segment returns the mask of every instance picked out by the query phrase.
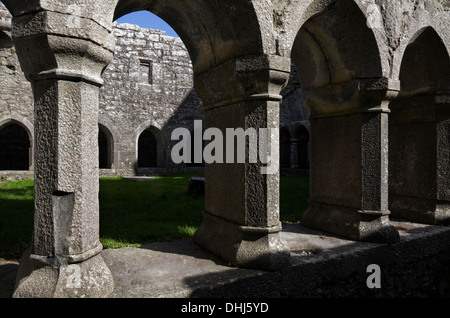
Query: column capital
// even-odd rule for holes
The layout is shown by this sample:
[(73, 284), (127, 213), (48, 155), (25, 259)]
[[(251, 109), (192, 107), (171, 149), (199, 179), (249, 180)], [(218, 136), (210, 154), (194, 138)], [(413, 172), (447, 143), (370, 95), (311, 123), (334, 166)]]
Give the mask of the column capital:
[(310, 115), (310, 119), (326, 117), (330, 117), (360, 113), (373, 112), (389, 112), (388, 106), (391, 101), (396, 98), (400, 90), (400, 86), (399, 82), (385, 77), (379, 78), (357, 79), (348, 81), (311, 89), (304, 90), (304, 106)]
[(14, 42), (21, 65), (26, 77), (31, 81), (35, 81), (51, 79), (57, 79), (73, 81), (82, 81), (99, 86), (103, 84), (101, 77), (103, 70), (113, 58), (115, 40), (110, 31), (101, 25), (90, 19), (64, 13), (48, 11), (40, 11), (13, 17), (12, 33)]
[[(280, 92), (289, 79), (291, 64), (290, 59), (283, 57), (272, 55), (258, 55), (256, 56), (243, 56), (230, 60), (203, 73), (195, 75), (195, 89), (203, 101), (205, 110), (245, 101), (259, 100), (276, 101), (281, 101), (282, 98)], [(224, 91), (224, 86), (231, 88)]]

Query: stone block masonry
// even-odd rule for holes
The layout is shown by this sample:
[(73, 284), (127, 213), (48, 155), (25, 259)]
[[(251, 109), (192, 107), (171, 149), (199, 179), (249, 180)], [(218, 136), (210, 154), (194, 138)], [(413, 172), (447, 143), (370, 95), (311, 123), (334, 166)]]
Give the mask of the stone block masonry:
[[(178, 169), (184, 169), (185, 165), (175, 165), (170, 159), (170, 150), (173, 145), (170, 136), (174, 128), (181, 127), (193, 128), (194, 120), (203, 120), (202, 103), (193, 89), (193, 71), (190, 57), (180, 38), (167, 36), (164, 31), (140, 28), (136, 25), (113, 23), (113, 34), (116, 39), (114, 58), (103, 73), (104, 84), (99, 93), (99, 125), (105, 138), (105, 144), (99, 150), (105, 164), (100, 167), (100, 175), (130, 175), (152, 173), (161, 173)], [(0, 44), (0, 129), (9, 123), (16, 123), (26, 130), (30, 138), (30, 170), (0, 171), (0, 175), (11, 180), (33, 177), (33, 165), (32, 146), (34, 139), (34, 103), (31, 85), (24, 76), (11, 37), (11, 16), (4, 6), (0, 4), (1, 37)], [(157, 151), (155, 164), (150, 167), (138, 167), (139, 149), (139, 137), (145, 130), (150, 130), (156, 141), (156, 147), (150, 150)]]
[[(190, 111), (196, 105), (191, 78), (195, 79), (195, 91), (203, 102), (204, 128), (278, 129), (285, 118), (279, 111), (293, 61), (299, 74), (302, 103), (309, 116), (309, 125), (285, 128), (283, 132), (283, 166), (310, 167), (310, 207), (302, 216), (301, 225), (357, 242), (383, 246), (381, 259), (371, 259), (364, 270), (376, 265), (385, 273), (386, 269), (403, 263), (401, 256), (419, 255), (428, 262), (434, 242), (429, 236), (417, 242), (429, 244), (424, 250), (409, 249), (408, 241), (391, 217), (401, 217), (413, 221), (427, 213), (431, 229), (449, 229), (435, 224), (447, 224), (450, 219), (448, 166), (450, 78), (448, 3), (442, 0), (427, 0), (415, 5), (401, 1), (378, 0), (376, 4), (363, 0), (266, 1), (262, 0), (240, 1), (187, 0), (183, 1), (82, 1), (23, 1), (3, 0), (14, 17), (13, 37), (22, 70), (33, 85), (35, 145), (35, 219), (31, 253), (21, 260), (14, 297), (45, 296), (44, 286), (55, 296), (107, 297), (117, 282), (101, 252), (99, 238), (98, 169), (142, 174), (153, 169), (169, 168), (167, 131), (199, 119)], [(205, 207), (202, 221), (192, 241), (238, 269), (262, 270), (269, 273), (281, 271), (293, 287), (309, 285), (305, 278), (336, 272), (337, 262), (328, 269), (314, 264), (300, 274), (289, 275), (289, 269), (296, 265), (295, 250), (286, 241), (280, 218), (280, 174), (260, 174), (261, 161), (254, 163), (221, 165), (205, 164)], [(141, 30), (126, 26), (115, 36), (118, 27), (111, 23), (116, 17), (147, 8), (172, 25), (181, 35), (192, 62), (192, 73), (186, 73), (189, 57), (177, 40), (164, 41), (162, 33), (140, 34)], [(400, 187), (405, 180), (410, 184), (435, 184), (429, 196), (418, 196), (414, 186)], [(121, 85), (108, 100), (103, 93), (112, 89), (107, 84), (100, 90), (108, 76)], [(430, 134), (425, 143), (437, 145), (425, 149), (416, 142), (405, 144), (403, 139), (411, 140)], [(391, 139), (389, 130), (416, 131), (401, 140)], [(70, 281), (70, 270), (77, 268), (79, 274), (76, 286), (64, 288)], [(71, 204), (69, 209), (58, 209), (59, 194)], [(286, 283), (277, 279), (276, 287), (286, 295)], [(269, 148), (277, 153), (281, 143), (276, 139)], [(447, 262), (438, 253), (434, 268)], [(289, 90), (293, 93), (286, 100), (296, 100), (300, 89)], [(401, 211), (415, 201), (418, 210)], [(102, 131), (102, 147), (97, 147), (99, 127)], [(109, 73), (117, 61), (124, 61), (115, 72)], [(304, 243), (306, 238), (295, 237), (293, 245)], [(422, 263), (412, 271), (423, 276)], [(347, 274), (350, 266), (343, 266), (338, 275)], [(438, 246), (449, 240), (439, 235)], [(338, 263), (345, 255), (341, 249), (337, 256)], [(310, 160), (300, 153), (311, 152)], [(423, 151), (432, 158), (425, 161)], [(382, 262), (392, 258), (394, 264)], [(295, 293), (306, 296), (309, 292)]]
[[(135, 175), (172, 172), (186, 169), (186, 164), (175, 164), (170, 157), (171, 150), (176, 142), (171, 140), (171, 132), (178, 127), (184, 127), (193, 131), (194, 120), (203, 120), (202, 102), (194, 90), (192, 62), (186, 47), (180, 38), (168, 36), (164, 31), (140, 28), (138, 25), (113, 23), (113, 34), (116, 40), (114, 58), (102, 74), (104, 82), (99, 94), (99, 123), (104, 143), (100, 144), (100, 176)], [(34, 139), (34, 103), (31, 85), (24, 76), (11, 37), (11, 16), (4, 6), (0, 3), (0, 15), (2, 30), (0, 53), (0, 88), (1, 92), (0, 107), (0, 127), (13, 122), (23, 127), (30, 137), (30, 170), (0, 171), (0, 175), (12, 180), (33, 177), (34, 160), (32, 150)], [(280, 126), (289, 127), (293, 139), (288, 142), (294, 144), (292, 158), (287, 158), (291, 163), (289, 167), (297, 168), (297, 151), (295, 145), (295, 130), (299, 127), (309, 127), (307, 116), (301, 101), (301, 89), (296, 68), (292, 65), (293, 69), (288, 85), (281, 93), (285, 97), (280, 108)], [(154, 137), (156, 145), (150, 150), (157, 152), (155, 163), (150, 166), (139, 166), (139, 138), (145, 130), (150, 130)], [(141, 156), (146, 151), (141, 148)]]
[[(174, 128), (181, 127), (193, 128), (193, 124), (196, 119), (202, 120), (201, 101), (196, 95), (193, 89), (193, 74), (191, 61), (189, 55), (180, 38), (167, 36), (164, 31), (140, 28), (136, 25), (115, 23), (113, 33), (116, 38), (116, 48), (114, 59), (106, 69), (103, 76), (105, 83), (100, 92), (100, 105), (99, 122), (111, 131), (114, 141), (114, 147), (111, 173), (121, 175), (144, 174), (149, 168), (163, 170), (176, 168), (170, 157), (170, 150), (173, 145), (170, 136)], [(157, 158), (156, 164), (151, 167), (137, 167), (137, 162), (139, 154), (139, 135), (147, 129), (151, 130), (156, 140)]]

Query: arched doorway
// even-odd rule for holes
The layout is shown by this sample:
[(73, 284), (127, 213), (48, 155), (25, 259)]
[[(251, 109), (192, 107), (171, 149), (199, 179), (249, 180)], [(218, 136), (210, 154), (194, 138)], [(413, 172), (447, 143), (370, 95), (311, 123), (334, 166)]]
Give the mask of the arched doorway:
[(145, 129), (140, 135), (138, 141), (138, 160), (137, 160), (139, 168), (154, 168), (158, 167), (158, 142), (154, 130), (150, 129)]
[(114, 144), (111, 132), (103, 125), (99, 124), (98, 145), (99, 143), (99, 169), (111, 169), (113, 164), (113, 144)]
[(30, 137), (27, 131), (19, 123), (12, 122), (0, 127), (0, 170), (29, 170), (31, 161), (31, 146)]

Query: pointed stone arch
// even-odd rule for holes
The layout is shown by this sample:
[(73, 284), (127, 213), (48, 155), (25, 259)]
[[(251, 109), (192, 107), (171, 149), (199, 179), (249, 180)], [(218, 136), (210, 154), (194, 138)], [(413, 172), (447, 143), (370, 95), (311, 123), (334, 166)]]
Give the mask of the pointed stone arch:
[[(124, 13), (145, 9), (152, 11), (172, 25), (184, 42), (193, 61), (196, 91), (204, 103), (206, 127), (231, 128), (277, 128), (277, 124), (281, 89), (289, 76), (290, 60), (273, 54), (275, 45), (271, 31), (272, 16), (269, 2), (254, 4), (254, 0), (148, 1), (129, 0), (81, 1), (36, 1), (8, 1), (13, 17), (15, 43), (22, 68), (33, 86), (35, 103), (36, 149), (37, 153), (35, 187), (35, 225), (30, 255), (25, 255), (15, 297), (32, 297), (37, 295), (47, 297), (97, 297), (107, 295), (113, 288), (112, 275), (100, 254), (102, 246), (99, 240), (98, 163), (98, 131), (99, 89), (103, 83), (102, 72), (113, 58), (114, 46), (110, 23)], [(206, 186), (204, 220), (195, 236), (195, 242), (237, 266), (272, 270), (289, 265), (291, 253), (280, 237), (278, 173), (271, 175), (260, 173), (263, 162), (224, 166), (210, 165), (206, 167)], [(71, 275), (70, 266), (80, 268), (82, 274), (79, 289), (64, 288)], [(40, 285), (44, 280), (48, 287), (43, 291)], [(278, 156), (273, 163), (278, 167)], [(272, 147), (278, 148), (278, 140)], [(215, 187), (208, 186), (211, 181)]]
[(160, 126), (152, 122), (151, 126), (146, 124), (144, 129), (141, 128), (137, 130), (136, 151), (136, 156), (137, 168), (162, 168), (166, 166), (166, 161), (167, 161), (165, 149), (165, 144), (162, 130), (161, 130)]
[(33, 134), (29, 124), (27, 124), (19, 120), (9, 118), (0, 121), (0, 146), (1, 150), (0, 163), (0, 170), (10, 170), (31, 171), (33, 168)]
[(303, 224), (358, 240), (367, 241), (392, 242), (399, 240), (398, 231), (388, 222), (389, 214), (387, 200), (387, 110), (385, 101), (390, 93), (390, 82), (387, 77), (389, 69), (386, 65), (389, 57), (383, 55), (386, 50), (382, 42), (383, 32), (377, 30), (368, 22), (367, 9), (357, 1), (340, 0), (336, 1), (311, 1), (300, 16), (298, 23), (299, 28), (292, 46), (291, 55), (298, 71), (303, 92), (303, 104), (309, 115), (311, 139), (311, 167), (310, 174), (311, 182), (310, 207), (303, 217)]
[(410, 38), (404, 52), (399, 70), (400, 90), (397, 98), (390, 103), (389, 107), (391, 111), (389, 130), (389, 205), (392, 214), (397, 217), (429, 224), (448, 224), (450, 220), (450, 165), (449, 161), (450, 137), (450, 57), (444, 41), (432, 26), (428, 26), (420, 29)]
[[(267, 40), (263, 41), (259, 23), (259, 17), (252, 1), (248, 0), (242, 1), (195, 1), (176, 1), (172, 0), (166, 1), (119, 0), (114, 11), (114, 20), (132, 11), (147, 10), (157, 15), (169, 24), (177, 33), (186, 45), (192, 60), (195, 74), (202, 73), (232, 58), (244, 55), (259, 55), (265, 53), (263, 45), (269, 45)], [(245, 28), (239, 21), (246, 21)]]
[(98, 137), (99, 141), (99, 169), (112, 169), (114, 165), (114, 152), (115, 140), (113, 134), (109, 128), (105, 125), (99, 122), (99, 133)]

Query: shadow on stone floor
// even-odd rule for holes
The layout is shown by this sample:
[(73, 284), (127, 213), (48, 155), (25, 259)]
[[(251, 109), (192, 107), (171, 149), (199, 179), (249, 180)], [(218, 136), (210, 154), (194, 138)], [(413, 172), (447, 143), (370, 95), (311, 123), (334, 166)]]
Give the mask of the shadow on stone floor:
[(8, 263), (0, 265), (0, 298), (11, 298), (13, 293), (16, 276), (16, 275), (18, 268), (18, 263)]
[[(449, 297), (450, 290), (450, 227), (432, 226), (399, 221), (392, 221), (402, 236), (400, 242), (393, 244), (366, 243), (347, 240), (327, 233), (306, 228), (298, 224), (290, 224), (283, 227), (282, 238), (291, 246), (292, 266), (274, 272), (235, 268), (195, 244), (192, 239), (147, 244), (139, 248), (126, 248), (102, 251), (102, 256), (114, 276), (115, 289), (109, 298), (179, 298), (202, 297), (265, 297), (269, 298), (290, 297), (415, 297)], [(5, 262), (0, 264), (0, 298), (11, 298), (18, 263)], [(383, 288), (379, 290), (369, 290), (366, 285), (368, 264), (379, 264), (381, 268)]]

